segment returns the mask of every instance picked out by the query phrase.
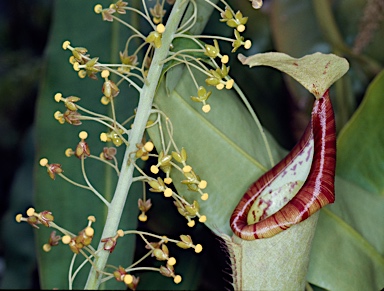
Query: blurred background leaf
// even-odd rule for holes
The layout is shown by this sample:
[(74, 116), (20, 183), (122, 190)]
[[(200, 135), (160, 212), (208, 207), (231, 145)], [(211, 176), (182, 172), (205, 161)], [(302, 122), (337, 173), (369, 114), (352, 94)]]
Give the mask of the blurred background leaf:
[(34, 146), (35, 142), (33, 125), (34, 117), (34, 108), (42, 69), (43, 51), (46, 44), (51, 18), (51, 2), (38, 0), (33, 2), (21, 0), (23, 1), (1, 1), (0, 6), (0, 130), (4, 133), (0, 138), (0, 148), (3, 166), (1, 170), (0, 181), (0, 190), (2, 202), (0, 204), (0, 225), (1, 229), (0, 238), (0, 289), (35, 289), (40, 287), (37, 278), (36, 256), (34, 246), (33, 230), (27, 225), (18, 225), (14, 219), (15, 215), (33, 204), (33, 190), (32, 171), (34, 160)]

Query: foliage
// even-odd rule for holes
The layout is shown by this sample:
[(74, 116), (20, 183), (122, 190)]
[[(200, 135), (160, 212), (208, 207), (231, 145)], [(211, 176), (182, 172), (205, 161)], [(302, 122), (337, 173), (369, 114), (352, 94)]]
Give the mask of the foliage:
[[(339, 1), (331, 5), (328, 1), (275, 1), (266, 1), (261, 11), (252, 10), (249, 1), (231, 1), (233, 7), (249, 17), (245, 36), (252, 39), (253, 46), (249, 51), (238, 49), (242, 53), (247, 55), (276, 50), (298, 58), (315, 52), (334, 53), (347, 58), (351, 66), (350, 71), (330, 89), (336, 112), (338, 139), (336, 202), (322, 210), (313, 243), (307, 280), (312, 284), (329, 290), (378, 289), (384, 286), (383, 232), (377, 229), (383, 222), (383, 144), (384, 138), (380, 126), (384, 75), (380, 72), (383, 61), (381, 49), (384, 26), (379, 24), (375, 8), (379, 1), (355, 1)], [(206, 225), (216, 233), (231, 233), (229, 227), (230, 205), (236, 204), (249, 185), (271, 167), (271, 159), (277, 162), (295, 143), (308, 121), (312, 97), (292, 79), (270, 68), (247, 69), (231, 56), (231, 74), (242, 89), (264, 127), (268, 130), (266, 138), (270, 145), (271, 153), (266, 149), (263, 137), (243, 104), (231, 90), (214, 91), (208, 100), (212, 110), (207, 114), (201, 112), (201, 104), (191, 102), (190, 97), (196, 90), (186, 69), (182, 70), (177, 66), (170, 68), (156, 94), (155, 104), (167, 114), (174, 126), (173, 135), (178, 145), (187, 149), (188, 160), (199, 175), (208, 181), (209, 204), (200, 203), (202, 211), (208, 218)], [(103, 61), (118, 62), (117, 56), (125, 44), (127, 33), (116, 21), (110, 23), (102, 22), (99, 15), (92, 13), (94, 2), (56, 1), (49, 45), (46, 50), (46, 63), (37, 106), (35, 128), (36, 144), (35, 165), (42, 156), (63, 165), (64, 174), (71, 173), (71, 177), (81, 177), (81, 173), (72, 160), (64, 157), (64, 149), (78, 143), (78, 128), (55, 123), (51, 115), (60, 107), (51, 97), (60, 90), (64, 96), (79, 95), (94, 111), (108, 113), (108, 108), (100, 104), (100, 79), (97, 86), (91, 79), (79, 80), (67, 60), (68, 55), (61, 48), (61, 44), (67, 37), (74, 43), (86, 47)], [(141, 184), (135, 183), (127, 202), (120, 228), (146, 230), (173, 238), (186, 231), (205, 246), (202, 255), (171, 249), (177, 259), (176, 268), (183, 278), (182, 284), (177, 285), (158, 274), (143, 272), (138, 273), (141, 279), (139, 289), (155, 289), (160, 284), (162, 289), (223, 289), (222, 274), (216, 263), (217, 258), (225, 268), (226, 254), (219, 250), (220, 244), (208, 228), (199, 224), (193, 230), (187, 227), (172, 203), (151, 193), (153, 207), (147, 214), (149, 218), (148, 223), (137, 222), (137, 200), (142, 194)], [(58, 178), (53, 183), (40, 167), (35, 166), (35, 204), (40, 210), (48, 209), (54, 213), (55, 219), (68, 229), (79, 230), (86, 226), (86, 217), (91, 214), (96, 215), (94, 242), (101, 238), (102, 222), (108, 216), (104, 207), (89, 192), (76, 189)], [(43, 288), (68, 288), (68, 266), (72, 256), (67, 247), (60, 245), (48, 254), (43, 253), (40, 246), (45, 244), (50, 232), (42, 228), (35, 233), (39, 263), (40, 281)], [(25, 246), (28, 238), (15, 240), (25, 226), (13, 225), (9, 218), (3, 221), (3, 240), (12, 251), (6, 261), (23, 262), (23, 252), (28, 249), (26, 265), (33, 265), (32, 240)], [(111, 169), (91, 162), (88, 176), (110, 201), (116, 181)], [(133, 238), (119, 241), (109, 263), (119, 266), (123, 257), (128, 263), (141, 257), (140, 243)], [(122, 85), (123, 96), (116, 99), (117, 116), (121, 117), (133, 114), (139, 100), (132, 87)], [(16, 193), (29, 192), (30, 188), (24, 167), (19, 167), (19, 176), (25, 182), (14, 181), (22, 190), (14, 186), (11, 198), (9, 217), (29, 205), (15, 201)], [(202, 8), (204, 19), (210, 19), (203, 33), (231, 36), (234, 30), (217, 23), (219, 15)], [(99, 135), (104, 128), (92, 125), (87, 127), (89, 144), (100, 144)], [(19, 270), (10, 266), (1, 284), (6, 287), (19, 287), (11, 280)], [(88, 275), (88, 269), (84, 269), (76, 278), (74, 288), (82, 287)], [(154, 127), (149, 134), (159, 150), (161, 142)], [(110, 280), (106, 287), (115, 289), (126, 287), (119, 282)], [(369, 20), (380, 26), (369, 32)], [(133, 23), (144, 28), (138, 19), (132, 18)], [(174, 43), (175, 47), (191, 45), (187, 43)], [(157, 157), (148, 161), (149, 165), (157, 163)], [(220, 43), (220, 50), (231, 49)], [(91, 153), (103, 150), (100, 146)], [(197, 1), (198, 5), (207, 5), (202, 1)], [(185, 190), (185, 198), (192, 194)], [(106, 1), (102, 1), (104, 7), (110, 4)]]

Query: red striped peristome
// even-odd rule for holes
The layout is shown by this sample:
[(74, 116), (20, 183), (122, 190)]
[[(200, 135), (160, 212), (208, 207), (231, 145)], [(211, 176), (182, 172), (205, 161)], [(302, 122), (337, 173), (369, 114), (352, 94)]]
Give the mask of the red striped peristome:
[[(334, 182), (336, 159), (336, 139), (334, 115), (328, 89), (321, 98), (315, 100), (313, 107), (310, 121), (303, 135), (299, 141), (289, 154), (281, 161), (252, 184), (238, 204), (232, 214), (230, 221), (231, 228), (236, 235), (245, 240), (252, 240), (271, 237), (296, 224), (306, 219), (311, 215), (326, 205), (334, 202)], [(314, 142), (314, 148), (312, 164), (307, 178), (302, 186), (295, 196), (285, 205), (278, 211), (271, 215), (252, 224), (247, 223), (248, 214), (253, 204), (266, 187), (279, 177), (295, 158), (297, 158), (312, 138)]]

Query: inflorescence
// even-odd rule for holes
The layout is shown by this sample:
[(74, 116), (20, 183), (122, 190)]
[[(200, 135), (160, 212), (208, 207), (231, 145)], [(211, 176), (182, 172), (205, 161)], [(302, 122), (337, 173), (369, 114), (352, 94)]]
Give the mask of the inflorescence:
[[(199, 243), (195, 245), (189, 235), (180, 235), (180, 240), (171, 239), (164, 236), (160, 236), (140, 231), (132, 230), (123, 231), (121, 229), (117, 231), (115, 236), (101, 239), (103, 246), (103, 250), (112, 253), (116, 247), (118, 239), (130, 234), (134, 234), (139, 235), (146, 244), (145, 248), (149, 251), (137, 262), (125, 268), (121, 266), (117, 267), (111, 267), (115, 270), (108, 272), (105, 270), (98, 270), (99, 273), (104, 275), (104, 281), (114, 278), (118, 281), (124, 282), (130, 289), (135, 290), (140, 278), (129, 273), (136, 271), (147, 270), (156, 271), (167, 277), (172, 277), (175, 283), (180, 283), (182, 278), (174, 272), (174, 267), (176, 263), (176, 259), (169, 254), (167, 243), (173, 243), (183, 249), (193, 248), (196, 253), (202, 252), (202, 247)], [(88, 216), (88, 223), (85, 228), (81, 229), (76, 235), (54, 223), (54, 217), (50, 211), (44, 211), (37, 213), (34, 208), (29, 208), (26, 212), (27, 218), (20, 214), (16, 215), (16, 222), (26, 222), (37, 229), (40, 224), (57, 230), (51, 232), (48, 242), (43, 245), (43, 250), (48, 253), (53, 247), (57, 246), (61, 243), (68, 246), (71, 251), (76, 255), (81, 254), (93, 265), (91, 258), (97, 256), (98, 251), (93, 248), (91, 244), (95, 231), (91, 224), (96, 222), (95, 216)], [(135, 267), (138, 263), (148, 256), (153, 256), (157, 260), (165, 263), (158, 268), (148, 267)], [(156, 240), (149, 242), (148, 237)], [(56, 235), (58, 230), (63, 235)], [(75, 276), (71, 276), (73, 281)]]
[[(61, 93), (54, 94), (54, 100), (64, 105), (64, 110), (55, 112), (54, 117), (59, 123), (79, 126), (88, 121), (97, 122), (105, 127), (105, 132), (100, 133), (100, 141), (107, 144), (97, 155), (91, 154), (96, 150), (87, 143), (88, 133), (80, 130), (78, 144), (64, 151), (66, 157), (76, 157), (79, 161), (84, 182), (77, 182), (65, 174), (61, 164), (49, 162), (47, 158), (40, 159), (40, 166), (45, 167), (50, 178), (55, 180), (57, 176), (76, 186), (90, 191), (109, 208), (111, 202), (93, 186), (86, 173), (86, 159), (93, 159), (110, 166), (119, 177), (122, 167), (127, 167), (115, 157), (120, 146), (130, 146), (129, 138), (131, 131), (135, 124), (135, 114), (122, 121), (118, 120), (115, 110), (115, 101), (121, 94), (120, 85), (125, 81), (140, 94), (149, 79), (148, 73), (155, 51), (163, 46), (163, 35), (167, 31), (165, 1), (158, 1), (148, 10), (143, 0), (143, 12), (120, 0), (105, 8), (99, 4), (94, 7), (95, 13), (100, 14), (104, 21), (117, 21), (132, 31), (132, 35), (128, 38), (124, 50), (120, 52), (120, 64), (110, 64), (101, 62), (98, 57), (91, 57), (87, 48), (74, 46), (68, 41), (63, 41), (62, 48), (71, 52), (69, 62), (80, 78), (88, 77), (95, 80), (101, 77), (103, 81), (100, 102), (105, 106), (109, 106), (111, 114), (106, 115), (95, 112), (80, 105), (81, 98), (76, 96), (65, 96)], [(188, 226), (193, 227), (196, 219), (203, 224), (208, 218), (200, 212), (200, 204), (208, 200), (208, 182), (200, 177), (188, 160), (187, 148), (177, 146), (173, 138), (172, 121), (161, 111), (153, 105), (150, 117), (146, 122), (146, 128), (158, 128), (161, 141), (155, 146), (158, 153), (154, 153), (155, 144), (151, 141), (147, 141), (144, 133), (141, 144), (137, 142), (135, 151), (129, 153), (128, 165), (134, 165), (140, 175), (133, 178), (133, 182), (141, 182), (147, 184), (150, 192), (161, 193), (167, 198), (171, 198), (178, 211), (187, 221)], [(185, 65), (196, 87), (196, 93), (190, 100), (201, 104), (203, 113), (210, 113), (211, 107), (208, 101), (212, 93), (207, 87), (231, 90), (236, 82), (229, 76), (229, 55), (221, 53), (219, 40), (232, 43), (232, 52), (236, 52), (241, 46), (248, 50), (251, 46), (251, 41), (245, 39), (242, 35), (246, 28), (248, 18), (239, 11), (235, 12), (224, 0), (219, 1), (224, 5), (224, 9), (207, 0), (221, 15), (220, 21), (233, 29), (234, 38), (217, 36), (195, 35), (188, 33), (197, 21), (197, 6), (194, 0), (188, 1), (194, 11), (191, 18), (182, 24), (173, 35), (173, 40), (182, 39), (190, 43), (188, 48), (177, 47), (177, 42), (173, 42), (167, 56), (161, 64)], [(159, 268), (136, 266), (142, 259), (130, 266), (113, 267), (113, 271), (97, 269), (98, 273), (103, 275), (102, 282), (113, 278), (124, 283), (132, 290), (136, 289), (139, 279), (130, 273), (139, 270), (155, 270), (179, 283), (182, 277), (173, 271), (177, 260), (169, 254), (167, 243), (174, 243), (182, 249), (193, 248), (197, 254), (202, 251), (202, 245), (194, 244), (190, 235), (181, 235), (178, 241), (166, 237), (134, 230), (118, 230), (114, 236), (100, 239), (104, 248), (96, 251), (91, 245), (95, 231), (91, 224), (96, 222), (95, 216), (89, 216), (87, 225), (82, 229), (76, 235), (54, 223), (54, 217), (50, 211), (37, 212), (31, 207), (27, 212), (27, 218), (20, 214), (16, 216), (17, 222), (27, 222), (36, 229), (40, 224), (54, 229), (43, 249), (47, 252), (61, 243), (68, 245), (70, 250), (76, 255), (82, 255), (95, 269), (94, 260), (102, 250), (112, 253), (120, 239), (129, 234), (139, 235), (144, 242), (148, 251), (144, 258), (150, 255), (165, 263)], [(128, 13), (136, 13), (149, 23), (152, 30), (146, 34), (119, 18)], [(145, 223), (148, 219), (147, 213), (152, 207), (151, 199), (147, 199), (144, 186), (143, 197), (138, 200), (139, 220)], [(196, 199), (188, 201), (174, 190), (172, 183), (180, 183), (189, 190), (197, 194)], [(138, 159), (145, 161), (158, 160), (150, 166), (150, 173), (145, 173), (137, 164)], [(206, 75), (205, 84), (198, 84), (193, 73), (196, 69)], [(184, 177), (180, 182), (173, 179), (175, 172), (180, 174)], [(256, 8), (260, 8), (262, 1), (253, 0), (252, 5)], [(70, 287), (77, 272), (73, 272), (70, 276)], [(118, 78), (117, 82), (111, 80), (111, 74)], [(167, 0), (168, 5), (172, 5), (175, 1)], [(137, 46), (135, 40), (139, 40), (141, 44)], [(148, 238), (157, 239), (149, 243)], [(210, 40), (210, 44), (203, 41)], [(74, 263), (73, 259), (70, 270)]]

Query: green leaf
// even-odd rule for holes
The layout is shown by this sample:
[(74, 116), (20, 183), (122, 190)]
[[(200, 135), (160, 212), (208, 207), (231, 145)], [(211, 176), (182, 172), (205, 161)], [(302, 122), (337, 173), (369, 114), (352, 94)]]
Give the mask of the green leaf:
[(215, 4), (219, 2), (219, 0), (214, 0), (210, 1), (210, 3), (204, 0), (197, 0), (196, 3), (197, 10), (195, 10), (193, 5), (189, 6), (182, 21), (182, 25), (189, 21), (193, 13), (197, 13), (196, 16), (196, 21), (192, 28), (188, 31), (192, 34), (199, 34), (202, 32), (206, 25), (215, 7), (211, 4)]
[(307, 277), (309, 282), (329, 290), (373, 290), (381, 290), (384, 285), (384, 255), (384, 234), (379, 227), (384, 224), (383, 208), (384, 202), (383, 198), (368, 192), (340, 178), (336, 178), (336, 202), (326, 207), (321, 212), (312, 248), (309, 271)]
[(384, 107), (384, 100), (383, 96), (384, 88), (384, 71), (382, 71), (372, 82), (368, 88), (361, 104), (358, 109), (340, 133), (338, 141), (337, 171), (338, 175), (358, 185), (366, 190), (379, 195), (384, 196), (384, 159), (382, 158), (384, 155), (384, 135), (381, 124), (384, 125), (384, 116), (382, 110)]
[[(195, 3), (197, 8), (196, 12), (193, 5), (189, 6), (182, 20), (182, 25), (188, 23), (194, 13), (197, 13), (196, 18), (196, 22), (192, 28), (188, 31), (191, 35), (196, 34), (200, 34), (203, 30), (210, 18), (214, 8), (211, 4), (206, 1), (199, 0)], [(170, 66), (168, 72), (168, 78), (166, 78), (166, 86), (167, 90), (172, 91), (177, 84), (177, 81), (180, 75), (181, 76), (183, 72), (184, 66), (174, 66), (174, 62), (172, 61), (166, 66)], [(187, 44), (187, 47), (194, 47), (194, 45), (191, 41), (184, 38), (175, 38), (172, 44), (176, 44), (176, 47), (181, 47)], [(212, 0), (211, 3), (216, 4), (219, 0)], [(175, 77), (169, 77), (173, 75)]]
[[(69, 1), (55, 1), (53, 25), (49, 42), (46, 52), (45, 72), (41, 85), (36, 117), (37, 158), (34, 164), (38, 165), (39, 158), (47, 157), (50, 163), (59, 163), (63, 165), (64, 174), (77, 182), (84, 184), (80, 169), (80, 162), (76, 157), (68, 158), (64, 156), (64, 152), (68, 147), (75, 148), (79, 141), (78, 134), (81, 130), (86, 130), (89, 135), (87, 140), (92, 154), (98, 156), (106, 144), (100, 143), (99, 134), (108, 130), (104, 127), (86, 120), (81, 126), (60, 125), (52, 116), (56, 110), (65, 111), (64, 105), (53, 100), (54, 93), (62, 92), (64, 96), (75, 95), (81, 98), (80, 105), (96, 112), (106, 114), (109, 108), (100, 104), (102, 80), (80, 79), (69, 63), (70, 52), (62, 49), (63, 41), (69, 39), (74, 47), (79, 46), (86, 47), (91, 57), (100, 57), (100, 62), (110, 63), (111, 54), (117, 58), (119, 48), (124, 48), (125, 39), (116, 39), (118, 28), (115, 23), (103, 22), (101, 16), (93, 13), (93, 6), (101, 2), (104, 6), (109, 5), (109, 1)], [(37, 211), (49, 210), (53, 212), (56, 223), (76, 234), (87, 226), (87, 217), (92, 214), (96, 217), (94, 241), (92, 245), (96, 248), (108, 210), (92, 192), (78, 188), (57, 176), (55, 182), (49, 178), (44, 168), (36, 166), (35, 179), (35, 207)], [(73, 255), (68, 246), (60, 245), (52, 249), (50, 253), (44, 253), (40, 247), (48, 241), (50, 230), (43, 227), (35, 231), (38, 250), (39, 271), (42, 289), (68, 289), (68, 269)], [(114, 185), (117, 180), (113, 171), (104, 164), (88, 158), (85, 162), (87, 175), (92, 184), (110, 201), (114, 191)], [(135, 243), (135, 236), (127, 236), (120, 240), (111, 256), (110, 264), (128, 266), (132, 261)], [(141, 184), (135, 184), (128, 199), (120, 227), (124, 229), (135, 229), (138, 215), (137, 199), (141, 192)], [(135, 98), (126, 98), (120, 94), (116, 99), (117, 116), (121, 119), (133, 113), (133, 109), (137, 106)], [(83, 288), (90, 267), (86, 266), (75, 279), (73, 287), (77, 289)], [(110, 289), (125, 289), (126, 285), (111, 279), (105, 286)], [(128, 95), (135, 96), (135, 91), (124, 88)], [(121, 159), (123, 149), (119, 148), (117, 157)], [(84, 258), (78, 257), (77, 264), (82, 262)]]
[[(178, 78), (174, 78), (173, 76), (177, 76), (181, 74), (183, 70), (184, 66), (179, 66), (180, 62), (174, 59), (171, 59), (164, 64), (162, 78), (167, 71), (169, 73), (166, 79), (166, 84), (167, 90), (172, 91), (176, 86), (178, 82)], [(202, 49), (196, 42), (189, 38), (176, 38), (172, 43), (173, 47), (171, 51), (176, 54), (177, 52), (185, 50), (193, 50)], [(193, 52), (183, 51), (181, 55), (187, 55), (191, 57), (197, 58), (207, 62), (211, 59), (202, 52)], [(175, 57), (180, 58), (180, 55), (176, 55)], [(204, 46), (204, 42), (199, 43)]]
[[(208, 187), (203, 191), (209, 193), (209, 200), (201, 201), (197, 192), (188, 191), (185, 185), (179, 183), (184, 179), (183, 175), (178, 175), (173, 179), (175, 187), (180, 195), (184, 196), (191, 202), (195, 200), (199, 201), (201, 213), (207, 216), (207, 226), (216, 232), (230, 234), (229, 219), (233, 210), (248, 187), (252, 183), (267, 170), (271, 167), (266, 148), (261, 135), (249, 113), (232, 90), (219, 90), (207, 88), (213, 92), (208, 102), (212, 108), (208, 115), (202, 112), (201, 105), (191, 101), (190, 96), (195, 95), (197, 90), (187, 69), (179, 80), (179, 84), (171, 94), (167, 95), (165, 88), (161, 86), (155, 98), (155, 103), (169, 118), (173, 125), (174, 132), (173, 137), (179, 148), (184, 147), (188, 155), (187, 162), (201, 179), (208, 181)], [(280, 159), (283, 152), (266, 132), (273, 156), (276, 161)], [(160, 143), (157, 128), (148, 131), (158, 150), (160, 149)], [(198, 84), (205, 84), (204, 78), (201, 74), (193, 72)]]
[(258, 54), (247, 57), (241, 54), (238, 57), (242, 63), (251, 67), (256, 66), (271, 66), (289, 75), (295, 79), (317, 98), (322, 97), (326, 90), (328, 90), (334, 82), (340, 78), (348, 71), (349, 65), (346, 59), (342, 58), (333, 54), (329, 54), (315, 53), (311, 55), (307, 55), (301, 58), (295, 58), (283, 53), (272, 52), (268, 53)]

